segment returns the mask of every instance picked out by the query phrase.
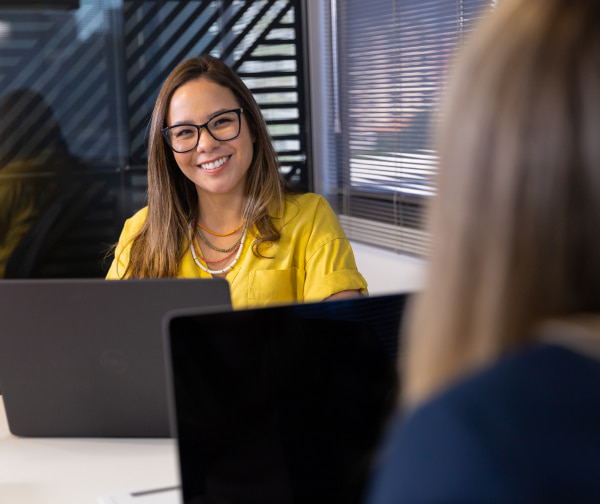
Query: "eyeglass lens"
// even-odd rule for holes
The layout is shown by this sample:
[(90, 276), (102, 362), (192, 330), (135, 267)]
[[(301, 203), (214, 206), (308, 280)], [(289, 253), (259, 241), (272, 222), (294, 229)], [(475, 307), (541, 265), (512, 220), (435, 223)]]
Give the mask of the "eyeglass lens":
[[(211, 135), (218, 141), (225, 141), (230, 140), (238, 136), (240, 129), (240, 117), (237, 111), (230, 111), (218, 115), (214, 117), (206, 124), (206, 128)], [(178, 152), (183, 152), (191, 150), (197, 146), (200, 128), (193, 125), (179, 125), (171, 127), (166, 130), (167, 138), (168, 142), (173, 149)]]

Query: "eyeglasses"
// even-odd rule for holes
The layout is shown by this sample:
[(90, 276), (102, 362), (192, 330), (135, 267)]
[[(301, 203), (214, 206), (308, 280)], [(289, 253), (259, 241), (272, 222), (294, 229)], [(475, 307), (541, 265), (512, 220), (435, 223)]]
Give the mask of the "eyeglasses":
[(239, 136), (241, 129), (241, 114), (244, 110), (240, 108), (223, 112), (216, 115), (207, 122), (201, 125), (189, 124), (180, 124), (162, 129), (161, 131), (167, 143), (172, 150), (178, 153), (184, 153), (193, 150), (197, 147), (199, 141), (201, 128), (205, 128), (210, 135), (217, 141), (225, 141), (232, 140)]

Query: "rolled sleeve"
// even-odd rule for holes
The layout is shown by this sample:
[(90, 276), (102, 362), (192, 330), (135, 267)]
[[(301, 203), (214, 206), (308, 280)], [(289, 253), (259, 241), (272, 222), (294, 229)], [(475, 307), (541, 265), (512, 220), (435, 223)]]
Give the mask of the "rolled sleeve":
[(336, 293), (348, 290), (358, 290), (363, 294), (368, 295), (367, 282), (357, 269), (353, 252), (336, 215), (324, 198), (320, 198), (313, 222), (311, 242), (307, 248), (306, 277), (304, 285), (304, 300), (309, 302), (322, 300)]

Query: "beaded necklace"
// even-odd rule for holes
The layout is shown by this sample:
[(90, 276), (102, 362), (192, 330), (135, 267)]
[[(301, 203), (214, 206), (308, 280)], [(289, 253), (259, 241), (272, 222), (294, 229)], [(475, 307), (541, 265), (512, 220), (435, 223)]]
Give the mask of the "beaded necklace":
[(231, 247), (227, 248), (219, 248), (210, 243), (206, 237), (205, 237), (200, 228), (197, 229), (197, 234), (207, 246), (216, 251), (225, 253), (233, 250), (237, 248), (237, 247), (241, 241), (241, 234), (240, 237)]
[(197, 226), (215, 236), (223, 237), (232, 235), (233, 234), (239, 230), (246, 222), (245, 218), (242, 223), (236, 228), (230, 232), (222, 234), (217, 233), (209, 229), (197, 222), (196, 223)]
[(236, 253), (240, 245), (240, 240), (237, 241), (233, 248), (222, 252), (230, 252), (229, 254), (221, 259), (213, 261), (209, 261), (204, 257), (197, 241), (196, 237), (194, 235), (193, 244), (197, 257), (207, 264), (213, 264), (217, 263), (222, 262), (228, 259)]
[(240, 257), (243, 248), (246, 235), (247, 228), (244, 228), (239, 246), (237, 253), (233, 261), (229, 265), (224, 268), (220, 270), (212, 270), (202, 264), (196, 254), (194, 246), (194, 235), (193, 228), (194, 224), (191, 220), (189, 224), (189, 229), (190, 249), (194, 260), (197, 265), (204, 271), (212, 275), (224, 273), (230, 270), (238, 261)]

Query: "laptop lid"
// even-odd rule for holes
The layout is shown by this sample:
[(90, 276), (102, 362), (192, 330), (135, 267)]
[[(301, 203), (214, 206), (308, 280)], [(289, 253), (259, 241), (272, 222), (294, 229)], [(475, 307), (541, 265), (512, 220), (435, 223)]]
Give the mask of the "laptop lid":
[(361, 502), (373, 455), (383, 427), (396, 402), (398, 391), (396, 361), (398, 334), (407, 293), (310, 304), (302, 304), (207, 314), (179, 311), (166, 316), (165, 328), (172, 411), (177, 429), (179, 460), (184, 503), (242, 502), (246, 503)]
[(192, 308), (200, 310), (231, 309), (229, 286), (225, 279), (155, 279), (108, 281), (100, 279), (62, 279), (58, 280), (0, 280), (0, 386), (10, 431), (17, 436), (113, 437), (170, 437), (164, 351), (161, 320), (165, 313), (176, 308)]

